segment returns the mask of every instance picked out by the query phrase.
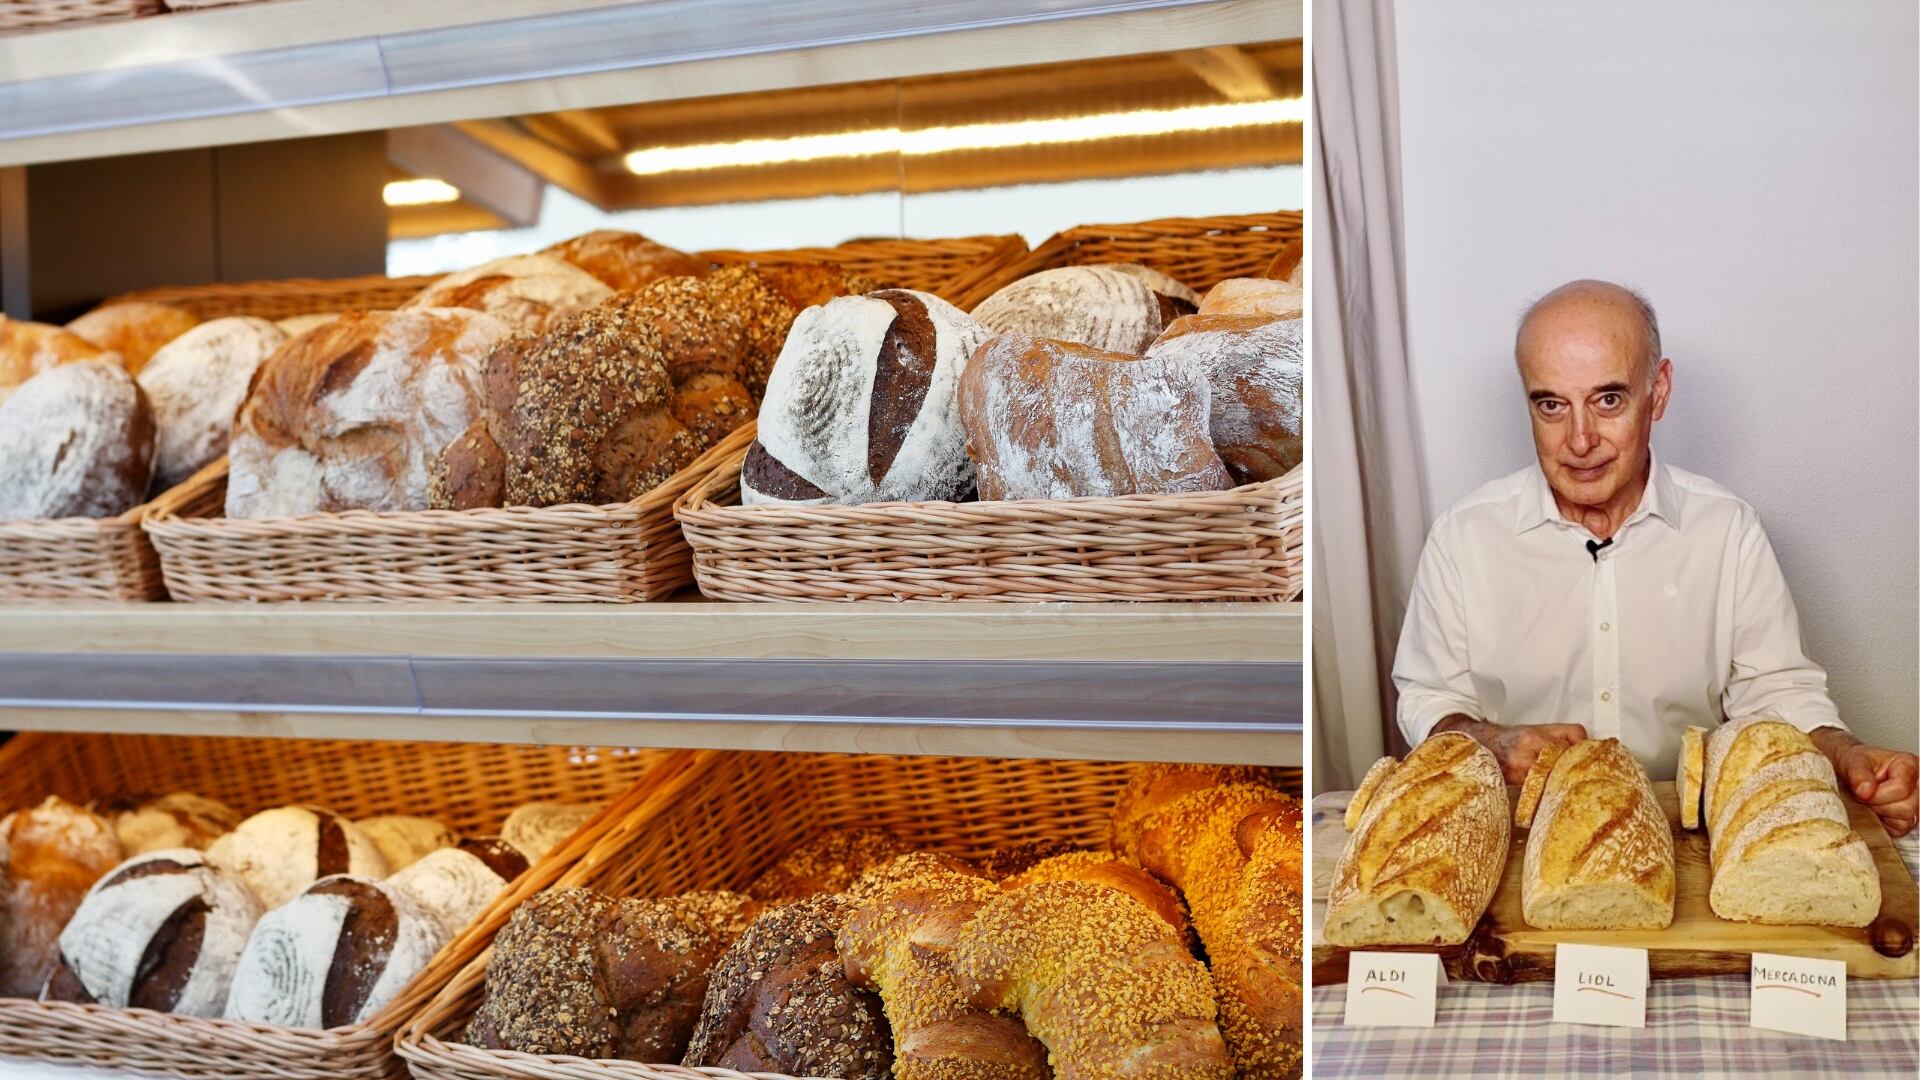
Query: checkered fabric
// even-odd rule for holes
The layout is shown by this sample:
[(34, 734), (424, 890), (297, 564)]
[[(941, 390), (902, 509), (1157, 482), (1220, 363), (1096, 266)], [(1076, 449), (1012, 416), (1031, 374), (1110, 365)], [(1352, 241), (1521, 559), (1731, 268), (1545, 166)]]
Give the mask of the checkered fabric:
[[(1343, 1027), (1345, 986), (1317, 987), (1312, 996), (1311, 1075), (1317, 1080), (1351, 1077), (1379, 1080), (1420, 1077), (1736, 1077), (1746, 1080), (1829, 1078), (1836, 1080), (1920, 1076), (1920, 982), (1909, 980), (1853, 980), (1848, 983), (1848, 1041), (1837, 1042), (1749, 1028), (1749, 978), (1744, 975), (1654, 980), (1649, 994), (1646, 1028), (1635, 1030), (1552, 1023), (1552, 984), (1548, 981), (1507, 986), (1453, 982), (1440, 988), (1434, 1029)], [(1351, 792), (1316, 796), (1312, 805), (1317, 848), (1323, 825), (1337, 823)], [(1909, 870), (1920, 864), (1920, 831), (1896, 841)]]

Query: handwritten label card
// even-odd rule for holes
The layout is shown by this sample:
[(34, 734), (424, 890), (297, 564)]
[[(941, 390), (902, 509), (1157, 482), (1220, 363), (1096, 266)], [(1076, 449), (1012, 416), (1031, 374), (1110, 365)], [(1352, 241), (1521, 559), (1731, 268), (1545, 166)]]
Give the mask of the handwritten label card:
[(1844, 1041), (1847, 1037), (1846, 1010), (1846, 962), (1760, 953), (1751, 956), (1751, 1027)]
[(1430, 953), (1353, 952), (1349, 954), (1349, 970), (1344, 1022), (1350, 1026), (1434, 1027), (1437, 986), (1446, 981), (1438, 955)]
[(1637, 1028), (1645, 1027), (1645, 1009), (1648, 980), (1648, 952), (1644, 949), (1562, 944), (1556, 946), (1553, 1021)]

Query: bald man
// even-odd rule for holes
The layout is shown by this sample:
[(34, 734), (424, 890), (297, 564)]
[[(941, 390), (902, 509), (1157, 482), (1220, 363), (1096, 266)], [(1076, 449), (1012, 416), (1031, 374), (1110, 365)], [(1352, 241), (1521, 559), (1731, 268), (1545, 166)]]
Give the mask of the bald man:
[(1515, 354), (1530, 416), (1537, 463), (1482, 487), (1453, 506), (1434, 524), (1422, 555), (1394, 663), (1399, 725), (1412, 744), (1437, 731), (1463, 731), (1495, 752), (1511, 783), (1519, 783), (1544, 746), (1592, 737), (1618, 737), (1658, 779), (1673, 776), (1685, 726), (1713, 727), (1729, 718), (1771, 713), (1805, 730), (1832, 762), (1840, 780), (1898, 836), (1915, 828), (1917, 756), (1863, 744), (1849, 734), (1828, 694), (1824, 670), (1804, 654), (1794, 603), (1763, 528), (1751, 506), (1714, 482), (1669, 466), (1653, 454), (1650, 437), (1672, 394), (1672, 364), (1663, 354), (1655, 312), (1640, 295), (1610, 282), (1575, 281), (1550, 292), (1527, 312), (1516, 335)]

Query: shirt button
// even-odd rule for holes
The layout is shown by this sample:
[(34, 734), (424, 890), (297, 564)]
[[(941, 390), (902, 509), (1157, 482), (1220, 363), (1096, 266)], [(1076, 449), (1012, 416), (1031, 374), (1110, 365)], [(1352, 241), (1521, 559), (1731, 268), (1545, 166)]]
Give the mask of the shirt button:
[(1607, 702), (1611, 700), (1611, 695), (1609, 691), (1603, 691), (1600, 696), (1600, 698), (1603, 702)]
[(1600, 625), (1600, 630), (1604, 632), (1610, 630), (1610, 623), (1606, 622), (1602, 622)]

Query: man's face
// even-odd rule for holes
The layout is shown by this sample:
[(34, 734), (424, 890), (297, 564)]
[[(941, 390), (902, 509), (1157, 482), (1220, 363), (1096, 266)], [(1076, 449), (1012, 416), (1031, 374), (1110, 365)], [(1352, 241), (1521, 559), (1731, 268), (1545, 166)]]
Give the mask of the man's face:
[(1670, 363), (1660, 360), (1649, 378), (1643, 359), (1645, 347), (1637, 315), (1620, 305), (1579, 297), (1536, 312), (1521, 332), (1517, 345), (1519, 366), (1528, 400), (1537, 458), (1549, 484), (1563, 502), (1586, 507), (1605, 506), (1643, 474), (1649, 460), (1652, 425), (1663, 416), (1670, 390)]

